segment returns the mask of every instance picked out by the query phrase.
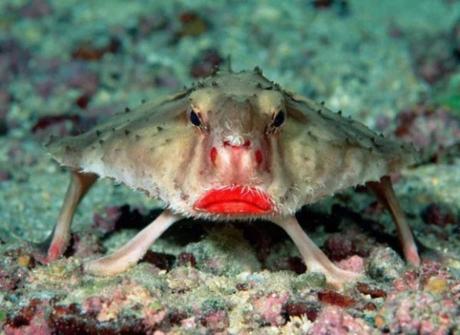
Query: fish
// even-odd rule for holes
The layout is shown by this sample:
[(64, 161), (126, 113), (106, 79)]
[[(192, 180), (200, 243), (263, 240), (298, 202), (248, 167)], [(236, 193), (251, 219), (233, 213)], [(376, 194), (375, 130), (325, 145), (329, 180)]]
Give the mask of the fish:
[(357, 280), (362, 274), (344, 270), (335, 265), (310, 238), (297, 221), (295, 214), (301, 208), (354, 186), (366, 185), (390, 213), (396, 226), (403, 254), (408, 262), (415, 266), (420, 265), (420, 259), (412, 233), (394, 192), (390, 175), (417, 162), (418, 154), (414, 147), (379, 135), (361, 123), (330, 110), (323, 104), (290, 92), (265, 77), (260, 68), (235, 72), (230, 67), (219, 69), (209, 76), (159, 102), (146, 102), (132, 110), (128, 108), (83, 134), (62, 138), (48, 144), (46, 148), (55, 160), (70, 171), (71, 179), (57, 222), (50, 236), (44, 243), (47, 262), (52, 262), (62, 256), (69, 242), (72, 219), (79, 202), (99, 178), (108, 178), (145, 193), (148, 197), (161, 200), (164, 205), (163, 212), (131, 240), (110, 255), (84, 262), (84, 271), (94, 275), (115, 275), (135, 265), (168, 227), (183, 218), (198, 218), (217, 221), (254, 220), (261, 219), (270, 221), (284, 229), (297, 247), (308, 270), (323, 273), (329, 286), (338, 287)]

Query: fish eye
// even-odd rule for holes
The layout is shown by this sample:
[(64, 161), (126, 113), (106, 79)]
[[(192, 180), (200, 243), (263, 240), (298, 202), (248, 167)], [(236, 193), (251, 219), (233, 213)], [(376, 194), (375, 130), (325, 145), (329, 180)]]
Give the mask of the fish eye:
[(272, 127), (277, 128), (281, 126), (284, 123), (285, 119), (285, 112), (281, 110), (275, 116), (272, 121)]
[(202, 123), (201, 124), (201, 120), (198, 114), (193, 110), (191, 110), (189, 116), (190, 122), (195, 126), (200, 127)]

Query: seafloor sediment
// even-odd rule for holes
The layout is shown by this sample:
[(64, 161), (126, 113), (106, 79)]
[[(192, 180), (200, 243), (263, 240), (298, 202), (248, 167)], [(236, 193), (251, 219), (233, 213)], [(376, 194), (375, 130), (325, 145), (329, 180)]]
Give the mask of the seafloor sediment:
[[(108, 1), (3, 0), (0, 7), (0, 334), (250, 334), (460, 334), (460, 2), (456, 0), (352, 1), (338, 0), (234, 2), (228, 1)], [(402, 259), (391, 219), (371, 194), (362, 189), (350, 190), (298, 212), (303, 227), (334, 262), (344, 268), (365, 273), (363, 279), (339, 291), (327, 288), (322, 274), (307, 272), (295, 246), (279, 228), (268, 222), (239, 223), (179, 222), (154, 244), (141, 263), (121, 275), (102, 279), (82, 273), (82, 261), (109, 252), (123, 244), (152, 218), (161, 204), (138, 193), (107, 181), (99, 182), (83, 201), (74, 220), (72, 242), (64, 258), (44, 266), (25, 241), (42, 241), (53, 228), (67, 185), (68, 173), (49, 158), (42, 145), (50, 136), (75, 135), (128, 106), (134, 107), (144, 100), (156, 99), (212, 72), (229, 55), (236, 70), (258, 67), (283, 87), (323, 102), (334, 111), (340, 110), (385, 135), (415, 144), (421, 151), (419, 164), (393, 176), (397, 194), (422, 251), (423, 265), (419, 268), (408, 267)]]

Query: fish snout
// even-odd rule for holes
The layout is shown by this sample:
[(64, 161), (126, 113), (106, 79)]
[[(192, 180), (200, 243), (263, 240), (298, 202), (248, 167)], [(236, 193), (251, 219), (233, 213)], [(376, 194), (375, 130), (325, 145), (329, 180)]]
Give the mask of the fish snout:
[(233, 182), (238, 184), (247, 180), (252, 176), (258, 173), (263, 168), (264, 158), (263, 151), (259, 142), (252, 139), (239, 137), (230, 138), (228, 137), (219, 143), (217, 143), (210, 148), (209, 157), (212, 168), (224, 176), (233, 176)]

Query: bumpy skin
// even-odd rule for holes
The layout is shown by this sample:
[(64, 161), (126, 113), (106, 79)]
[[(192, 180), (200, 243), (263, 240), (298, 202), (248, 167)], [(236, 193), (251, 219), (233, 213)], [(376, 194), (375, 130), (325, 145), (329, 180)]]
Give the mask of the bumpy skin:
[(267, 79), (257, 70), (246, 72), (221, 71), (188, 89), (160, 103), (147, 103), (136, 109), (115, 116), (107, 122), (80, 136), (66, 138), (49, 145), (49, 150), (57, 161), (73, 170), (73, 178), (47, 249), (46, 261), (51, 261), (63, 254), (70, 236), (70, 226), (76, 205), (98, 176), (111, 178), (165, 202), (165, 211), (124, 246), (112, 254), (85, 264), (85, 271), (99, 275), (111, 275), (125, 270), (136, 263), (163, 231), (182, 217), (203, 217), (216, 220), (266, 218), (281, 226), (294, 241), (309, 270), (323, 272), (331, 285), (339, 287), (344, 283), (355, 279), (360, 275), (340, 269), (334, 265), (304, 232), (293, 214), (303, 206), (348, 187), (366, 183), (372, 188), (391, 213), (395, 222), (405, 256), (412, 264), (418, 265), (420, 261), (412, 235), (394, 195), (388, 175), (415, 161), (415, 154), (412, 149), (380, 137), (362, 125), (332, 112), (308, 99), (295, 97)]
[[(117, 115), (107, 122), (80, 136), (67, 138), (50, 145), (48, 149), (58, 162), (73, 169), (94, 173), (102, 177), (110, 177), (133, 188), (145, 191), (149, 196), (161, 199), (172, 211), (188, 217), (204, 217), (215, 219), (266, 217), (292, 215), (301, 207), (348, 187), (379, 179), (415, 161), (414, 149), (380, 137), (361, 124), (343, 117), (308, 99), (295, 97), (264, 77), (258, 70), (238, 73), (221, 71), (194, 86), (159, 104), (147, 103), (132, 111)], [(269, 196), (273, 204), (273, 210), (255, 215), (251, 213), (211, 213), (198, 210), (193, 206), (208, 190), (228, 187), (232, 185), (244, 185), (251, 192), (260, 191)], [(273, 119), (280, 110), (285, 112), (285, 122), (279, 127), (273, 127)], [(200, 116), (202, 124), (199, 128), (189, 121), (192, 110)], [(215, 148), (214, 157), (211, 151)]]

